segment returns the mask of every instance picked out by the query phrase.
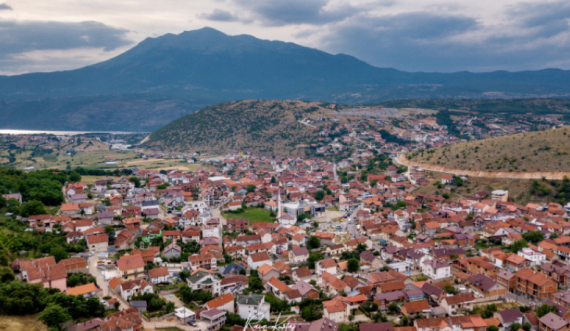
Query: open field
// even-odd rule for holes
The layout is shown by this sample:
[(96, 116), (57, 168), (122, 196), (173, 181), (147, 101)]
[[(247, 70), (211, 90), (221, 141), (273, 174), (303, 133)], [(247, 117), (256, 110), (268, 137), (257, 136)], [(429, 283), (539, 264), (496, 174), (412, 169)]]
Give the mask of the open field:
[(447, 168), (473, 172), (481, 172), (481, 176), (490, 177), (541, 178), (545, 172), (547, 178), (560, 179), (565, 175), (570, 174), (570, 130), (565, 128), (524, 133), (488, 139), (424, 150), (409, 153), (399, 159), (403, 164), (420, 164), (431, 170), (439, 170), (445, 172)]
[(440, 193), (438, 194), (449, 193), (450, 199), (456, 201), (466, 199), (476, 193), (483, 191), (489, 192), (499, 189), (509, 191), (509, 200), (521, 204), (525, 204), (529, 202), (549, 202), (557, 200), (551, 195), (540, 196), (530, 194), (532, 186), (532, 180), (522, 179), (491, 178), (477, 177), (469, 177), (467, 181), (460, 187), (442, 185), (441, 190), (432, 184), (441, 181), (443, 174), (435, 172), (427, 172), (428, 185), (417, 189), (414, 193), (433, 194)]
[(270, 217), (270, 213), (268, 210), (257, 208), (249, 208), (243, 213), (225, 213), (227, 212), (222, 213), (223, 217), (227, 219), (233, 219), (244, 218), (249, 220), (250, 224), (257, 222), (268, 222), (272, 223), (276, 221)]
[(49, 329), (44, 324), (37, 319), (37, 315), (30, 315), (26, 316), (0, 316), (0, 331), (46, 331)]

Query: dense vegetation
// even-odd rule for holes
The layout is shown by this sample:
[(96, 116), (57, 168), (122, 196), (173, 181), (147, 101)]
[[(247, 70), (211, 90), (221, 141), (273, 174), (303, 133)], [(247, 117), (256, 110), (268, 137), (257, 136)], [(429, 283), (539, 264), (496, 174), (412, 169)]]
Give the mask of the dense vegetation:
[(56, 224), (54, 232), (23, 231), (27, 228), (24, 223), (16, 220), (9, 219), (0, 223), (0, 227), (7, 231), (0, 231), (0, 265), (6, 266), (17, 257), (20, 252), (26, 252), (19, 257), (26, 258), (38, 258), (43, 257), (47, 254), (53, 255), (57, 261), (67, 258), (70, 253), (77, 253), (85, 251), (85, 244), (84, 239), (77, 244), (68, 244), (65, 237), (65, 234), (59, 231), (59, 226)]
[(7, 315), (23, 315), (36, 314), (42, 312), (40, 319), (49, 326), (59, 330), (59, 323), (65, 322), (73, 319), (84, 318), (88, 319), (103, 316), (105, 309), (96, 296), (88, 299), (81, 295), (79, 296), (67, 295), (54, 288), (44, 288), (42, 284), (31, 284), (14, 279), (14, 275), (9, 268), (4, 267), (0, 269), (1, 278), (0, 276), (0, 314)]
[(23, 201), (39, 201), (48, 206), (55, 206), (64, 202), (62, 187), (65, 182), (79, 181), (81, 177), (69, 171), (62, 171), (56, 172), (52, 170), (43, 170), (26, 173), (19, 170), (4, 168), (0, 168), (0, 194), (17, 193), (21, 193)]

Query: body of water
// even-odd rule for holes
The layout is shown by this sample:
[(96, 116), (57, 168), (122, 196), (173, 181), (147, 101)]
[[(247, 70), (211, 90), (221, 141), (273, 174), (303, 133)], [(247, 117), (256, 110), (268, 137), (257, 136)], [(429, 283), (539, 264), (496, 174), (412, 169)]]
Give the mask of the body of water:
[(107, 131), (58, 131), (24, 130), (18, 130), (4, 129), (0, 129), (0, 134), (17, 135), (35, 135), (42, 134), (65, 135), (72, 135), (91, 134), (95, 133), (104, 134), (141, 134), (145, 132), (129, 132)]

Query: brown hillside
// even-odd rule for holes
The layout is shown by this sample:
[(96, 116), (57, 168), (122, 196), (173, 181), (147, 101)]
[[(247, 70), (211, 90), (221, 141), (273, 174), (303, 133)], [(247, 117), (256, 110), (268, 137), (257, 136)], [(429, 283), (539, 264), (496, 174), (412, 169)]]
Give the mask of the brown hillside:
[(470, 142), (461, 144), (444, 146), (439, 148), (411, 152), (406, 155), (407, 160), (415, 163), (437, 165), (450, 169), (497, 172), (547, 172), (570, 171), (570, 130), (565, 128), (532, 132)]
[(228, 102), (205, 108), (173, 122), (151, 134), (148, 142), (143, 145), (150, 149), (178, 151), (198, 151), (210, 154), (222, 154), (233, 150), (257, 153), (284, 155), (296, 155), (301, 153), (308, 142), (317, 136), (318, 130), (315, 126), (299, 123), (303, 118), (329, 118), (335, 115), (335, 105), (324, 103), (289, 100), (247, 100), (241, 101)]

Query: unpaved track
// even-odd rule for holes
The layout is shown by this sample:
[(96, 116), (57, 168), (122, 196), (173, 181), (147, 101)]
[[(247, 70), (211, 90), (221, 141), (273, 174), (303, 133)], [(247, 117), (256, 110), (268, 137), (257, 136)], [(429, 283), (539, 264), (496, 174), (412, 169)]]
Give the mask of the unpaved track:
[(565, 177), (570, 178), (570, 171), (548, 172), (509, 172), (487, 171), (477, 171), (448, 168), (440, 165), (424, 164), (408, 160), (404, 155), (400, 155), (394, 162), (407, 166), (411, 166), (415, 165), (425, 170), (462, 176), (476, 177), (493, 178), (524, 179), (542, 179), (543, 177), (547, 179), (561, 180)]

